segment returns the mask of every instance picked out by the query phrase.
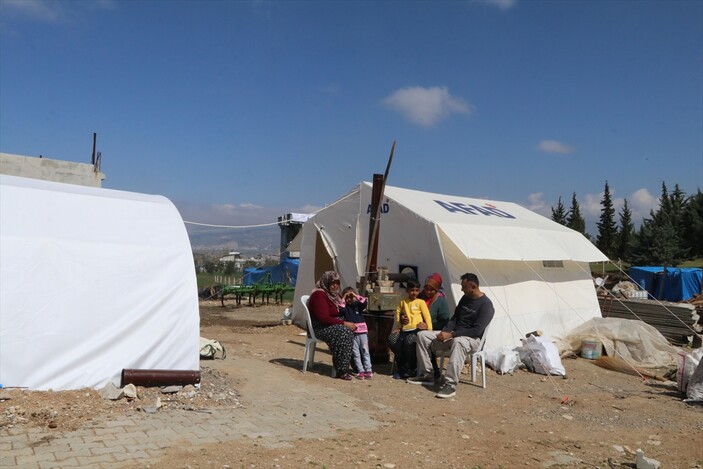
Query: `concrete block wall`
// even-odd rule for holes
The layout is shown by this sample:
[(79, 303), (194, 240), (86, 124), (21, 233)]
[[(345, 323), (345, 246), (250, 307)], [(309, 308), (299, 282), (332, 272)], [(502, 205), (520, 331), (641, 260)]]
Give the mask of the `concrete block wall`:
[(101, 171), (95, 172), (92, 164), (71, 162), (40, 157), (25, 156), (5, 153), (0, 153), (0, 173), (10, 175), (86, 186), (97, 187), (102, 187), (102, 181), (107, 177)]

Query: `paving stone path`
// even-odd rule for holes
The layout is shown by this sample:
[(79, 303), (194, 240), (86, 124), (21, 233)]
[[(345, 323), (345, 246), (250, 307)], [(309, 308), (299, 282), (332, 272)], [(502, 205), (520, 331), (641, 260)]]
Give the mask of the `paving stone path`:
[(289, 446), (292, 441), (302, 438), (331, 437), (338, 429), (374, 429), (379, 425), (368, 412), (359, 409), (350, 397), (344, 403), (338, 390), (308, 383), (296, 372), (285, 367), (247, 358), (237, 358), (237, 367), (247, 379), (247, 395), (259, 397), (255, 399), (248, 398), (246, 407), (233, 409), (215, 408), (207, 412), (172, 410), (150, 414), (140, 413), (122, 417), (70, 432), (57, 433), (48, 429), (0, 429), (0, 467), (37, 468), (72, 468), (76, 467), (115, 468), (160, 457), (166, 449), (176, 446), (221, 443), (255, 437), (258, 444), (274, 447)]

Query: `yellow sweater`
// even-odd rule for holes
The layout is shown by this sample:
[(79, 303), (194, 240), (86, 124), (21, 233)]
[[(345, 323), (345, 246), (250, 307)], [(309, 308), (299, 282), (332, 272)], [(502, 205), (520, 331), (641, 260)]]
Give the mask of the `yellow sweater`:
[[(431, 316), (424, 300), (418, 299), (411, 301), (406, 298), (401, 300), (396, 310), (396, 323), (401, 327), (403, 331), (415, 330), (420, 322), (424, 322), (428, 325), (428, 330), (432, 330), (432, 323)], [(403, 312), (407, 315), (410, 323), (403, 325), (400, 318)]]

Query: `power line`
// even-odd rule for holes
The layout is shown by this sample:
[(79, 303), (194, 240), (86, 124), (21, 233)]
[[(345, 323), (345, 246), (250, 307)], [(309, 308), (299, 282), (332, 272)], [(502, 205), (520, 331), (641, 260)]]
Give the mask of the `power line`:
[(208, 224), (195, 222), (185, 221), (184, 219), (183, 223), (192, 225), (208, 227), (221, 228), (229, 228), (233, 229), (248, 228), (253, 228), (271, 226), (277, 225), (280, 223), (276, 222), (263, 224), (251, 225), (242, 225), (236, 226), (228, 225), (224, 225)]

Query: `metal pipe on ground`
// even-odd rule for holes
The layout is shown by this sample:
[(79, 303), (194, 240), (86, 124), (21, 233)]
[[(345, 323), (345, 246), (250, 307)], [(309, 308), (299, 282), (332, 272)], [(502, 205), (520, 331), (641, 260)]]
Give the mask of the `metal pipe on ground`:
[(169, 370), (147, 369), (123, 369), (121, 376), (122, 381), (121, 386), (123, 387), (128, 384), (133, 384), (137, 386), (149, 387), (152, 386), (187, 385), (200, 383), (201, 376), (199, 370)]

